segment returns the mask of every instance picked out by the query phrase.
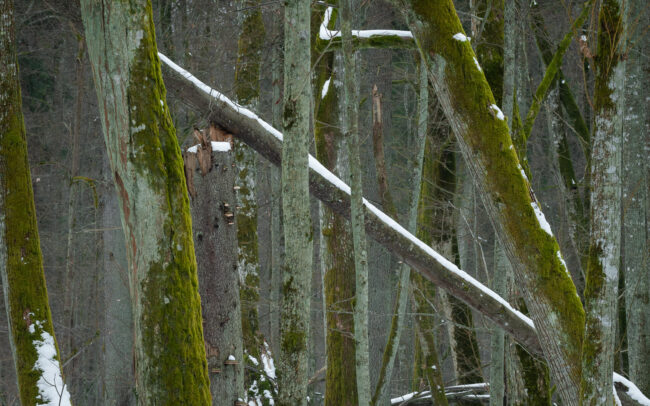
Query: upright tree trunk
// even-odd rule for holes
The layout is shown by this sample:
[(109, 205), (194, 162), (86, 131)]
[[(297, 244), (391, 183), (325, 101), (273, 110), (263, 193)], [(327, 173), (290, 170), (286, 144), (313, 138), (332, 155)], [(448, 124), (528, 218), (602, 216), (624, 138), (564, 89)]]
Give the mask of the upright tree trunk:
[(559, 254), (559, 248), (528, 182), (522, 173), (503, 114), (495, 102), (485, 77), (474, 62), (474, 54), (461, 26), (451, 1), (425, 2), (406, 1), (398, 2), (405, 13), (413, 33), (421, 46), (421, 52), (429, 64), (430, 78), (458, 141), (462, 153), (472, 175), (480, 189), (483, 200), (507, 255), (524, 288), (526, 300), (560, 396), (566, 404), (577, 404), (580, 375), (580, 350), (583, 336), (584, 312), (575, 288)]
[(619, 112), (623, 115), (623, 193), (622, 198), (623, 210), (622, 257), (624, 262), (621, 268), (625, 276), (625, 292), (627, 344), (627, 354), (629, 361), (629, 378), (646, 394), (650, 394), (650, 323), (650, 188), (650, 165), (646, 156), (642, 151), (650, 151), (650, 128), (648, 124), (647, 101), (650, 79), (647, 58), (650, 48), (646, 39), (646, 30), (649, 24), (650, 14), (646, 1), (626, 0), (625, 5), (624, 23), (627, 34), (625, 40), (626, 70), (624, 111)]
[[(213, 149), (209, 141), (194, 147), (186, 152), (184, 158), (188, 186), (190, 193), (190, 203), (198, 269), (199, 289), (202, 300), (203, 328), (213, 406), (231, 406), (240, 399), (244, 399), (244, 369), (241, 310), (239, 294), (239, 277), (237, 271), (237, 228), (235, 222), (235, 192), (234, 188), (235, 174), (232, 152), (228, 142), (221, 142)], [(200, 161), (207, 162), (206, 171), (200, 167)]]
[(368, 270), (365, 229), (364, 225), (361, 159), (359, 154), (358, 103), (357, 57), (351, 37), (351, 22), (353, 14), (352, 0), (342, 0), (341, 9), (341, 29), (343, 45), (344, 77), (344, 100), (342, 106), (344, 119), (343, 126), (348, 145), (348, 157), (350, 172), (351, 202), (351, 223), (354, 251), (355, 277), (354, 322), (355, 352), (358, 405), (368, 405), (371, 399), (370, 388), (368, 337)]
[(281, 312), (280, 361), (278, 372), (279, 398), (278, 405), (306, 405), (307, 387), (308, 348), (312, 260), (312, 245), (308, 176), (308, 141), (311, 91), (310, 80), (310, 2), (306, 0), (288, 0), (285, 4), (285, 59), (283, 113), (284, 142), (282, 152), (282, 191), (285, 246), (285, 269), (283, 280)]
[(12, 0), (0, 0), (0, 272), (7, 315), (10, 345), (17, 377), (21, 403), (25, 406), (41, 404), (54, 405), (70, 405), (70, 396), (62, 377), (59, 352), (53, 328), (43, 267), (28, 157), (18, 70)]
[(104, 273), (103, 280), (104, 310), (104, 332), (102, 336), (102, 381), (103, 401), (106, 406), (130, 406), (136, 404), (133, 392), (134, 383), (133, 358), (133, 321), (128, 279), (129, 274), (125, 250), (125, 243), (120, 216), (118, 197), (112, 184), (112, 172), (110, 168), (109, 158), (105, 154), (104, 161), (105, 175), (103, 181), (107, 186), (102, 188), (104, 197), (102, 218), (103, 222), (103, 267)]
[(81, 3), (90, 60), (93, 70), (105, 138), (116, 188), (121, 204), (122, 223), (125, 236), (134, 323), (136, 396), (138, 404), (170, 404), (205, 405), (211, 403), (201, 320), (201, 310), (188, 200), (181, 156), (174, 128), (165, 102), (166, 92), (162, 80), (156, 46), (151, 5), (147, 0), (116, 2), (86, 0)]
[[(349, 406), (357, 404), (357, 382), (356, 378), (353, 306), (352, 302), (355, 294), (355, 274), (349, 270), (354, 269), (354, 259), (352, 238), (347, 221), (325, 205), (321, 205), (321, 227), (322, 233), (321, 248), (324, 267), (324, 288), (325, 294), (327, 363), (325, 389), (325, 405), (330, 406), (344, 405)], [(340, 63), (335, 66), (334, 53), (327, 53), (321, 57), (316, 66), (314, 99), (315, 111), (314, 130), (317, 160), (342, 179), (347, 172), (343, 135), (340, 128), (340, 98), (341, 88), (337, 85), (340, 72)], [(312, 24), (312, 40), (314, 49), (319, 49), (317, 44), (321, 41), (317, 34), (321, 23), (332, 29), (336, 23), (337, 9), (329, 7), (324, 13), (314, 13)], [(311, 54), (314, 59), (318, 54)]]
[(603, 0), (599, 14), (598, 47), (595, 59), (596, 77), (594, 100), (595, 116), (595, 130), (592, 147), (591, 165), (591, 225), (590, 244), (585, 294), (586, 324), (582, 355), (581, 405), (613, 404), (612, 381), (617, 320), (618, 284), (619, 278), (621, 223), (621, 165), (623, 98), (625, 63), (620, 55), (624, 42), (621, 0)]

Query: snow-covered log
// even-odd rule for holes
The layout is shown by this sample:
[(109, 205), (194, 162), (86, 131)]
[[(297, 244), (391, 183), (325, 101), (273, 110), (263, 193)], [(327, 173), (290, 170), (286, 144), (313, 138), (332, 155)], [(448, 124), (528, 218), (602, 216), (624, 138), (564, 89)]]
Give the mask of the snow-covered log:
[[(392, 253), (398, 255), (415, 270), (469, 305), (502, 328), (532, 353), (542, 357), (542, 352), (535, 328), (530, 318), (517, 311), (506, 301), (411, 234), (364, 198), (366, 232)], [(164, 56), (159, 54), (161, 61), (165, 67), (163, 71), (167, 90), (189, 106), (210, 115), (210, 119), (243, 141), (275, 165), (281, 165), (282, 134), (251, 111), (236, 104), (222, 94), (211, 88)], [(350, 217), (350, 189), (346, 184), (310, 156), (310, 192), (339, 215)], [(650, 406), (650, 400), (632, 383), (614, 372), (615, 387), (619, 393), (634, 394), (629, 404), (639, 406)]]

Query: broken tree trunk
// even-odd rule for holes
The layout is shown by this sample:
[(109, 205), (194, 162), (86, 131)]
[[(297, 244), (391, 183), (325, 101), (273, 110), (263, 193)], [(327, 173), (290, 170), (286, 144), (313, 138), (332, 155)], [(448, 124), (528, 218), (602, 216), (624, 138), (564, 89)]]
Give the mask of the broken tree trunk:
[[(202, 304), (203, 330), (212, 398), (212, 405), (230, 406), (244, 396), (243, 382), (244, 374), (241, 308), (239, 293), (237, 239), (237, 228), (235, 224), (235, 195), (234, 184), (235, 180), (234, 155), (231, 151), (230, 142), (213, 142), (207, 141), (188, 149), (184, 155), (184, 160), (187, 183), (190, 196), (193, 236), (197, 261), (199, 288)], [(200, 161), (207, 162), (207, 165), (200, 165)]]

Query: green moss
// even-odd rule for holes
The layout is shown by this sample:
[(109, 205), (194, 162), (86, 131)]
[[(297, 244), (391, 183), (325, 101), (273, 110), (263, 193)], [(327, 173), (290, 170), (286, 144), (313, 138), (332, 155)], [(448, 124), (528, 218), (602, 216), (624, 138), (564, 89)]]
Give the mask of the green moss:
[[(0, 241), (4, 246), (6, 261), (1, 270), (8, 308), (10, 336), (14, 353), (21, 403), (27, 406), (41, 403), (37, 398), (39, 393), (36, 383), (41, 375), (40, 371), (34, 370), (37, 354), (33, 341), (40, 338), (43, 330), (55, 337), (49, 305), (43, 268), (27, 149), (25, 129), (21, 106), (22, 102), (18, 74), (14, 33), (13, 32), (13, 16), (3, 9), (0, 13), (9, 19), (9, 24), (3, 24), (0, 36), (0, 112), (0, 215), (4, 224)], [(36, 328), (34, 333), (29, 333), (29, 327), (37, 322), (41, 323), (40, 328)], [(55, 340), (58, 360), (58, 345)]]
[(145, 177), (153, 192), (166, 197), (168, 211), (163, 225), (164, 235), (157, 236), (158, 252), (156, 257), (161, 259), (149, 263), (147, 269), (139, 270), (141, 283), (136, 288), (136, 328), (141, 336), (142, 354), (136, 354), (138, 377), (138, 388), (147, 388), (140, 396), (155, 396), (158, 404), (205, 405), (211, 401), (204, 346), (196, 264), (191, 229), (191, 221), (181, 155), (173, 124), (165, 103), (166, 95), (156, 51), (152, 12), (148, 3), (142, 27), (143, 37), (130, 65), (130, 79), (127, 91), (131, 129), (129, 156), (121, 155), (118, 159), (127, 160), (139, 176)]
[(242, 26), (242, 32), (239, 38), (238, 45), (238, 57), (236, 65), (235, 80), (235, 93), (239, 102), (245, 104), (251, 103), (259, 97), (259, 88), (260, 66), (262, 49), (265, 43), (265, 31), (260, 4), (260, 0), (249, 0), (244, 2), (244, 6), (247, 11)]
[[(481, 34), (482, 37), (476, 48), (476, 55), (498, 105), (502, 105), (503, 83), (503, 56), (504, 30), (504, 15), (503, 17), (504, 4), (504, 0), (490, 0), (491, 6)], [(479, 15), (484, 15), (488, 10), (488, 0), (482, 0), (478, 4), (478, 11)]]

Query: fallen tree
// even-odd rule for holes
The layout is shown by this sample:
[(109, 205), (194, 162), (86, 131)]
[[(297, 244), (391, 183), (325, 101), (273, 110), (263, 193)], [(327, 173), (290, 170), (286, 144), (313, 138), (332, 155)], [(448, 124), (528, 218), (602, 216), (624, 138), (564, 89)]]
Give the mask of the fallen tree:
[[(376, 207), (364, 199), (365, 225), (368, 235), (392, 253), (400, 257), (417, 272), (490, 319), (536, 356), (543, 357), (542, 349), (532, 320), (515, 309), (506, 301), (414, 236)], [(275, 165), (281, 164), (282, 134), (251, 111), (236, 104), (220, 93), (206, 85), (163, 55), (159, 54), (161, 60), (166, 67), (164, 79), (168, 91), (192, 108), (202, 112), (213, 122), (240, 139)], [(309, 159), (310, 173), (310, 191), (313, 195), (339, 215), (350, 218), (350, 188), (310, 155)], [(615, 373), (615, 387), (622, 398), (627, 397), (631, 405), (650, 405), (650, 400), (642, 394), (634, 384)]]

